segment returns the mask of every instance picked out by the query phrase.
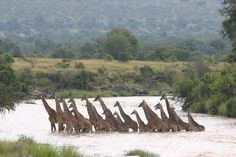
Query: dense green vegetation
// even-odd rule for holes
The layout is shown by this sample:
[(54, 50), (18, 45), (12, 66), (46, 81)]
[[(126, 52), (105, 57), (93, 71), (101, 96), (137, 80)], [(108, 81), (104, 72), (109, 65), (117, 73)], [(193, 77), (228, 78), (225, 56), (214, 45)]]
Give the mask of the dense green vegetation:
[(10, 110), (14, 108), (15, 101), (18, 100), (19, 90), (20, 92), (20, 86), (18, 82), (15, 74), (12, 68), (11, 67), (13, 60), (9, 55), (5, 54), (0, 50), (0, 89), (0, 101), (1, 99), (0, 106), (0, 112), (4, 112), (6, 110), (4, 109)]
[(15, 156), (24, 157), (69, 157), (80, 157), (81, 155), (72, 147), (65, 147), (57, 148), (47, 144), (40, 144), (36, 143), (33, 139), (23, 136), (22, 136), (15, 142), (0, 141), (0, 157), (17, 157)]
[(204, 63), (198, 63), (191, 67), (187, 67), (184, 71), (184, 79), (178, 80), (176, 83), (176, 92), (180, 96), (186, 99), (184, 106), (184, 109), (188, 109), (190, 107), (193, 111), (203, 113), (208, 113), (216, 115), (218, 114), (230, 117), (236, 117), (236, 58), (236, 33), (235, 35), (236, 27), (236, 12), (235, 8), (236, 2), (228, 0), (224, 0), (224, 7), (221, 11), (225, 18), (222, 31), (226, 37), (228, 37), (232, 42), (232, 46), (233, 48), (231, 53), (228, 57), (227, 60), (230, 64), (223, 69), (217, 72), (215, 71), (210, 71)]
[(119, 27), (124, 27), (129, 29), (139, 37), (141, 36), (150, 37), (178, 37), (182, 38), (187, 37), (191, 37), (204, 39), (219, 36), (218, 32), (220, 31), (221, 18), (217, 10), (221, 8), (222, 0), (170, 0), (166, 1), (158, 0), (147, 0), (149, 1), (132, 0), (128, 1), (124, 0), (89, 0), (69, 0), (71, 1), (57, 0), (44, 1), (36, 0), (10, 0), (8, 1), (0, 1), (0, 37), (15, 39), (21, 42), (30, 43), (42, 37), (58, 41), (79, 40), (83, 41), (87, 39), (103, 35), (111, 29)]
[(10, 2), (0, 1), (0, 40), (0, 48), (15, 57), (19, 57), (23, 54), (48, 57), (78, 59), (90, 59), (92, 58), (113, 60), (113, 58), (124, 61), (132, 59), (145, 60), (156, 60), (173, 61), (178, 60), (182, 61), (187, 60), (193, 60), (199, 57), (206, 57), (204, 55), (221, 54), (230, 50), (230, 42), (226, 40), (221, 39), (219, 33), (222, 20), (218, 11), (221, 7), (221, 0), (196, 1), (194, 0), (171, 0), (164, 2), (160, 0), (150, 0), (146, 2), (141, 2), (137, 0), (132, 0), (128, 2), (124, 0), (118, 2), (114, 0), (93, 0), (89, 1), (83, 0), (74, 0), (66, 2), (59, 0), (44, 1), (32, 0), (20, 0)]

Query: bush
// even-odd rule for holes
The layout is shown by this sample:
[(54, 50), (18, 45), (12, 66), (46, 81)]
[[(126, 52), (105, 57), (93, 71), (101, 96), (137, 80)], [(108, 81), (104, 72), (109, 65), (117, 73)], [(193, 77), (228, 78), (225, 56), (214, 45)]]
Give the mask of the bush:
[(78, 69), (85, 69), (85, 65), (81, 62), (77, 63), (75, 63), (75, 68)]
[(63, 68), (64, 69), (70, 67), (70, 63), (57, 63), (56, 66), (58, 68)]
[(127, 153), (126, 152), (126, 156), (132, 156), (147, 157), (158, 157), (159, 155), (149, 152), (137, 149), (133, 150), (132, 150)]
[(107, 54), (102, 58), (106, 61), (112, 61), (113, 60), (113, 56), (109, 54)]

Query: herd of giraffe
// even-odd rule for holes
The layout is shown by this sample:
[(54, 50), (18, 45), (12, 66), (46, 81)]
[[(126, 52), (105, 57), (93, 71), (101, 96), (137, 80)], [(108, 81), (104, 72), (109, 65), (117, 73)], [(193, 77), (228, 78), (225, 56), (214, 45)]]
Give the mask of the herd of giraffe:
[[(169, 116), (167, 116), (161, 104), (159, 103), (155, 106), (155, 110), (159, 109), (161, 114), (160, 118), (148, 105), (144, 100), (137, 106), (142, 108), (145, 114), (147, 121), (146, 125), (141, 118), (136, 110), (135, 110), (130, 114), (134, 114), (136, 116), (137, 122), (132, 119), (129, 115), (125, 113), (121, 105), (118, 101), (115, 103), (114, 107), (118, 107), (120, 114), (120, 116), (118, 112), (112, 113), (110, 109), (108, 109), (101, 97), (97, 96), (93, 101), (99, 101), (101, 105), (105, 119), (98, 113), (94, 105), (90, 102), (86, 96), (81, 99), (81, 101), (86, 101), (86, 105), (89, 119), (85, 118), (78, 110), (75, 102), (73, 98), (72, 98), (67, 102), (71, 104), (68, 107), (65, 99), (61, 99), (55, 98), (56, 106), (56, 110), (50, 107), (44, 98), (42, 96), (41, 98), (45, 108), (49, 116), (49, 120), (51, 125), (51, 131), (56, 131), (56, 124), (58, 124), (58, 131), (66, 131), (70, 133), (74, 131), (77, 132), (83, 132), (87, 133), (93, 131), (93, 126), (95, 131), (102, 131), (106, 132), (110, 131), (129, 132), (130, 128), (134, 132), (140, 131), (141, 132), (152, 132), (156, 131), (161, 132), (166, 132), (171, 131), (173, 132), (185, 130), (186, 131), (203, 131), (205, 130), (204, 126), (197, 123), (189, 113), (187, 115), (188, 119), (188, 123), (183, 121), (177, 114), (174, 108), (170, 106), (167, 96), (163, 95), (160, 100), (165, 100), (167, 111)], [(61, 103), (63, 107), (63, 111), (61, 107)]]

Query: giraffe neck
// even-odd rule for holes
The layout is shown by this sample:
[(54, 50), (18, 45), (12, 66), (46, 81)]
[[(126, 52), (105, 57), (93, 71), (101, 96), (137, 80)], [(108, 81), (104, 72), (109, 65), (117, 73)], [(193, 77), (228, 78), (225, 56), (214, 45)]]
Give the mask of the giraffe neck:
[(51, 113), (53, 109), (51, 108), (44, 98), (41, 98), (44, 106), (46, 110), (48, 113), (49, 115)]
[(152, 121), (152, 117), (149, 110), (148, 110), (146, 106), (147, 105), (143, 106), (143, 109), (146, 117), (148, 121)]
[(61, 109), (60, 104), (57, 99), (56, 102), (56, 111), (59, 113), (63, 113), (62, 109)]
[(117, 118), (118, 121), (120, 121), (118, 122), (122, 124), (123, 122), (120, 116), (118, 115), (120, 114), (116, 114)]
[(99, 97), (99, 101), (102, 107), (103, 111), (106, 111), (108, 109), (105, 104), (103, 100), (100, 98)]
[(81, 118), (83, 118), (83, 116), (79, 113), (74, 100), (72, 100), (72, 105), (74, 113), (76, 116), (76, 117), (80, 119)]
[(188, 116), (188, 120), (190, 125), (197, 126), (199, 125), (193, 118), (189, 113)]
[(67, 112), (65, 113), (70, 114), (71, 113), (68, 108), (66, 103), (64, 99), (63, 101), (63, 106), (64, 112)]
[(173, 112), (170, 106), (168, 99), (165, 97), (165, 101), (168, 113), (169, 113), (169, 117), (172, 118), (174, 117)]
[(136, 117), (139, 124), (139, 125), (144, 123), (141, 119), (138, 113), (136, 111), (135, 113)]
[(149, 111), (151, 115), (156, 115), (156, 114), (147, 104), (146, 106)]
[(160, 110), (162, 119), (168, 119), (168, 118), (165, 113), (162, 106), (160, 106)]
[(95, 116), (94, 115), (92, 111), (92, 106), (91, 106), (87, 104), (87, 111), (89, 115), (90, 119), (94, 119)]
[(125, 121), (127, 118), (129, 116), (125, 113), (120, 104), (118, 104), (119, 112), (120, 110), (121, 115), (124, 119)]
[(94, 113), (98, 120), (99, 120), (103, 119), (99, 114), (96, 109), (95, 106), (92, 106), (92, 109)]

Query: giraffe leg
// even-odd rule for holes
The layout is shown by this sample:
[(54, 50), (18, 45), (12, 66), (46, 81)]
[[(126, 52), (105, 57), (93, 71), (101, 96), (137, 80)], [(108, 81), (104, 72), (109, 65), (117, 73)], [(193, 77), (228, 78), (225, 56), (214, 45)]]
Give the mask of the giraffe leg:
[(56, 131), (56, 127), (55, 123), (53, 123), (53, 127), (54, 131)]
[(52, 132), (53, 130), (53, 123), (50, 123), (51, 129)]

